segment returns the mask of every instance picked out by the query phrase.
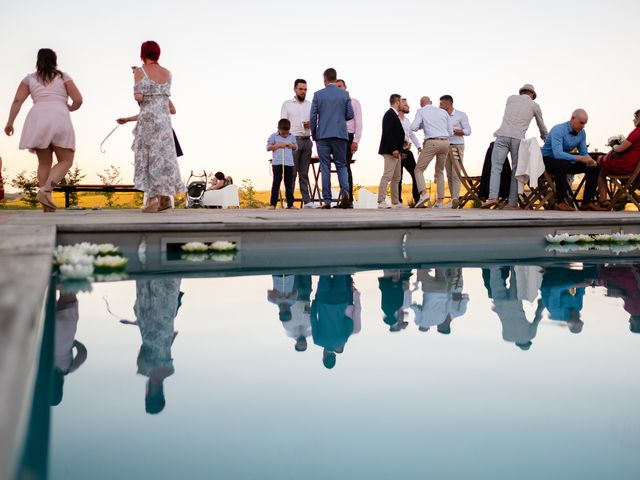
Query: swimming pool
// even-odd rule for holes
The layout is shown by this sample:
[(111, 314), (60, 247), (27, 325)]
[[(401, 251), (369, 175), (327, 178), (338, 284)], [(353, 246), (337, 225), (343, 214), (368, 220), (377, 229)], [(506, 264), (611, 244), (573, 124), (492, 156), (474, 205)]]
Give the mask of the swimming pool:
[(53, 479), (176, 478), (369, 478), (638, 478), (640, 380), (635, 370), (640, 354), (640, 264), (634, 259), (613, 257), (606, 259), (547, 259), (536, 264), (500, 262), (479, 265), (424, 263), (384, 269), (331, 268), (264, 271), (252, 275), (208, 274), (201, 270), (176, 276), (138, 271), (124, 281), (93, 283), (90, 292), (58, 292), (55, 332), (44, 338), (53, 363), (42, 367), (39, 378), (49, 378), (51, 394), (32, 420), (25, 464)]

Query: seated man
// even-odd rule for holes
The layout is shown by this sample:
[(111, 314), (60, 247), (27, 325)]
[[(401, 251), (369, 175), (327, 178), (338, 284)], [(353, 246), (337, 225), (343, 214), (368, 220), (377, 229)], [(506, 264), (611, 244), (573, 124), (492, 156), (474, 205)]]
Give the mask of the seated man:
[[(556, 198), (556, 210), (569, 211), (576, 210), (567, 200), (567, 193), (568, 185), (567, 174), (583, 173), (586, 175), (586, 183), (581, 210), (587, 210), (602, 211), (607, 210), (593, 201), (596, 191), (599, 168), (596, 161), (589, 156), (586, 144), (586, 134), (584, 128), (588, 120), (588, 115), (583, 109), (577, 109), (572, 114), (571, 119), (567, 122), (556, 125), (550, 131), (542, 148), (542, 154), (545, 165), (547, 171), (555, 176)], [(570, 153), (576, 150), (578, 154)]]
[(582, 270), (578, 270), (564, 266), (552, 266), (544, 268), (542, 283), (540, 289), (539, 314), (545, 307), (548, 311), (548, 318), (552, 320), (566, 322), (568, 328), (571, 333), (577, 334), (581, 332), (584, 324), (581, 318), (581, 313), (586, 287), (592, 285), (597, 276), (597, 270), (595, 266), (585, 264)]

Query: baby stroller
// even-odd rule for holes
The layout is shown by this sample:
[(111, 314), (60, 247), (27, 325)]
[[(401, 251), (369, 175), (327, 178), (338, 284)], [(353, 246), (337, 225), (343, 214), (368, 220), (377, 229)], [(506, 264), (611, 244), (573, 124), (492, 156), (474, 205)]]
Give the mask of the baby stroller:
[(206, 171), (203, 171), (202, 175), (194, 175), (192, 170), (187, 181), (187, 195), (186, 208), (202, 208), (202, 199), (207, 187), (207, 176)]

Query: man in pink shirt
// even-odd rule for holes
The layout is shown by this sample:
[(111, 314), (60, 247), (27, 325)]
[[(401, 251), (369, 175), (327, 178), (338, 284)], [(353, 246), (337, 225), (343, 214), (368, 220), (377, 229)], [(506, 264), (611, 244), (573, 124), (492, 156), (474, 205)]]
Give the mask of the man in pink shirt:
[[(349, 199), (352, 206), (354, 199), (353, 194), (353, 182), (351, 166), (353, 155), (357, 150), (360, 142), (362, 131), (362, 114), (360, 102), (351, 96), (351, 100), (354, 113), (354, 119), (347, 121), (347, 130), (349, 138), (347, 148), (347, 165), (349, 188)], [(345, 90), (347, 89), (345, 81), (341, 79), (337, 79), (336, 84), (340, 89)]]

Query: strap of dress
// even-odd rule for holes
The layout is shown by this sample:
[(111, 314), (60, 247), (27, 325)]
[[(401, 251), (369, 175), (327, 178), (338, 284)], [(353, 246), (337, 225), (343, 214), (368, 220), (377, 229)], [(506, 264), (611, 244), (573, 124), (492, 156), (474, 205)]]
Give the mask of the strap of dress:
[(144, 68), (144, 66), (141, 66), (140, 68), (142, 71), (145, 77), (145, 78), (149, 79), (149, 78)]

